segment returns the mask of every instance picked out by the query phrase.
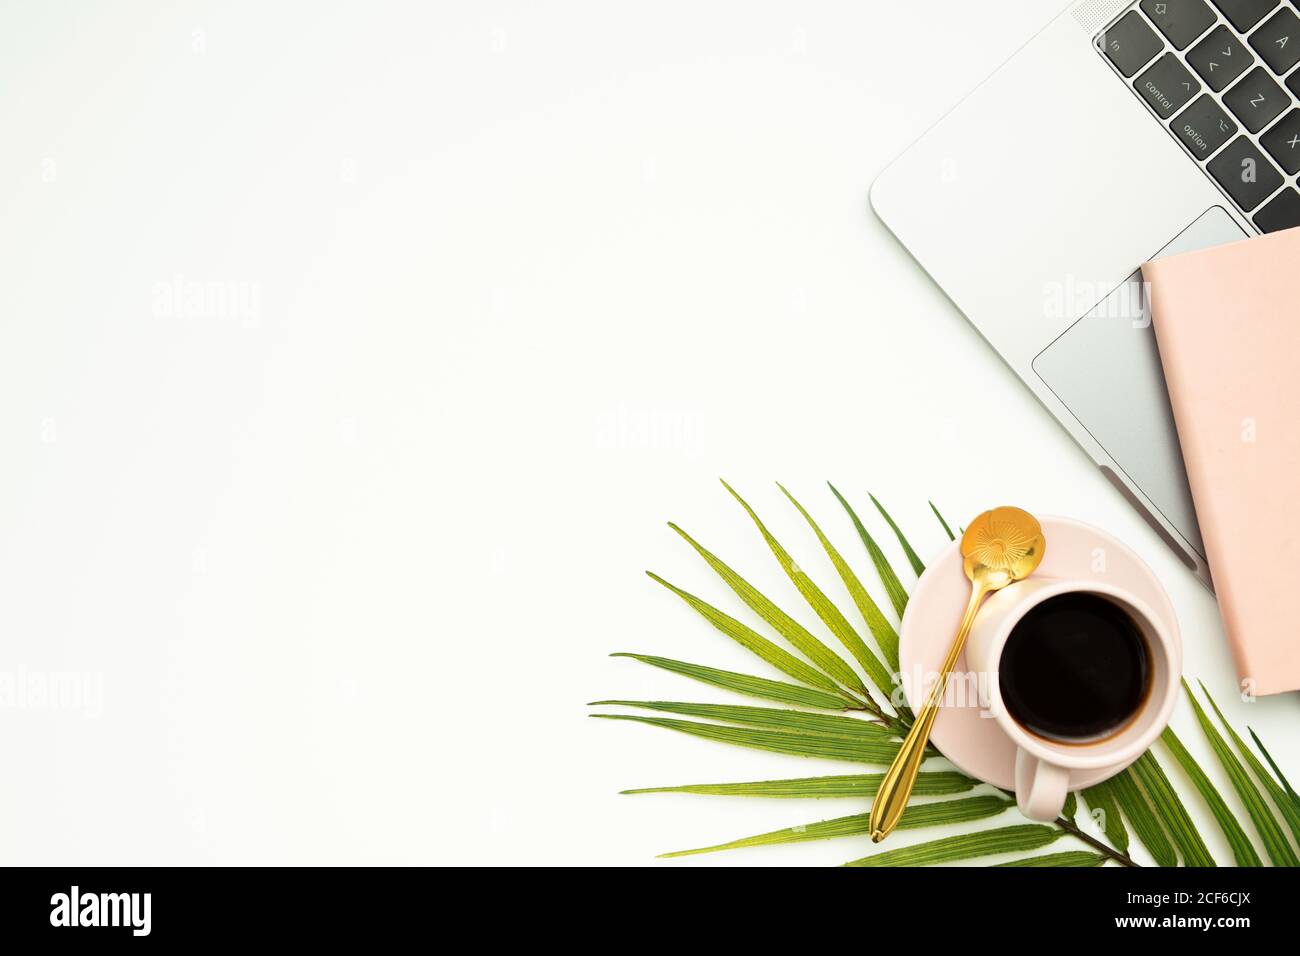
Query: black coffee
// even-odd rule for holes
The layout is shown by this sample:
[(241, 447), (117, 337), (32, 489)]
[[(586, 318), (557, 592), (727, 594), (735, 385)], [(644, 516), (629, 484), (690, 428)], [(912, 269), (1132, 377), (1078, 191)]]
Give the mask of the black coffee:
[(1020, 724), (1039, 736), (1080, 742), (1103, 737), (1121, 728), (1140, 708), (1146, 696), (1150, 675), (1149, 651), (1142, 632), (1125, 610), (1101, 596), (1083, 592), (1055, 596), (1034, 607), (1016, 624), (1005, 645), (999, 665), (1000, 690), (1009, 714)]

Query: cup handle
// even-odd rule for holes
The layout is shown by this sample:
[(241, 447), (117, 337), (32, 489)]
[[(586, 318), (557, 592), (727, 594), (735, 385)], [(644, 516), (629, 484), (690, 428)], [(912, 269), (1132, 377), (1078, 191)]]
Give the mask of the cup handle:
[(1017, 750), (1015, 774), (1015, 788), (1018, 806), (1023, 815), (1032, 820), (1044, 822), (1055, 820), (1063, 810), (1069, 788), (1069, 770), (1036, 757), (1021, 749)]

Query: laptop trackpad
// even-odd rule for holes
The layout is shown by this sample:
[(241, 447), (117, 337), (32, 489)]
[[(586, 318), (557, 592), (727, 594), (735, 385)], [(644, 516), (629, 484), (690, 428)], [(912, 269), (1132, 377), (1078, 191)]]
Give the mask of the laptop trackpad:
[[(1173, 526), (1204, 558), (1204, 550), (1181, 456), (1154, 335), (1142, 290), (1140, 270), (1136, 272), (1054, 341), (1032, 363), (1036, 373)], [(1212, 207), (1151, 258), (1160, 258), (1242, 239), (1246, 235), (1221, 207)]]

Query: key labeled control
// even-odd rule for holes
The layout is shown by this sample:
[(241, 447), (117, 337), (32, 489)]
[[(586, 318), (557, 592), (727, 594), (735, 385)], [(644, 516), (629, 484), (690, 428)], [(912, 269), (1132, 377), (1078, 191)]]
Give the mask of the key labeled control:
[(1201, 90), (1201, 85), (1173, 53), (1167, 53), (1157, 60), (1133, 82), (1140, 94), (1163, 119), (1170, 118)]

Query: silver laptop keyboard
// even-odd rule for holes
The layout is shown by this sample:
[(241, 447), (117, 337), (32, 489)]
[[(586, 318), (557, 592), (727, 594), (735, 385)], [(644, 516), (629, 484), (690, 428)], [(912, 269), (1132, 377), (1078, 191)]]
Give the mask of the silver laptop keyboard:
[(1300, 170), (1300, 21), (1293, 3), (1276, 0), (1139, 0), (1094, 39), (1097, 48), (1149, 109), (1262, 233), (1300, 225), (1300, 197), (1296, 177)]

